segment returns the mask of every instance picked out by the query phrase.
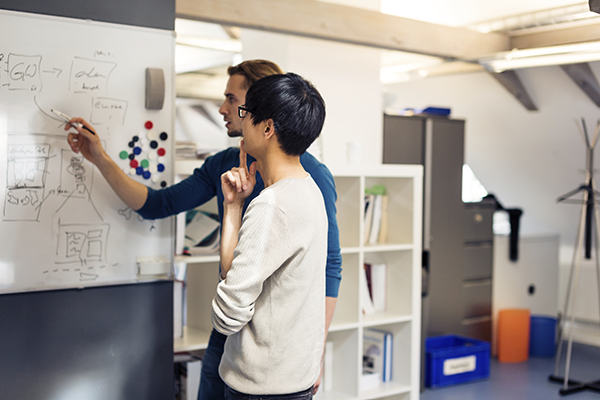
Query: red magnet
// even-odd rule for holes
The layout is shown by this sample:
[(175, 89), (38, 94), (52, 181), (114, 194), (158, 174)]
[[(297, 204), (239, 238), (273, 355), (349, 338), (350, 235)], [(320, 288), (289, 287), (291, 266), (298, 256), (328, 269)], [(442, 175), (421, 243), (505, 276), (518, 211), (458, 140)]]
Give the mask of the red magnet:
[(145, 126), (146, 129), (152, 129), (153, 125), (154, 124), (150, 121), (146, 121), (144, 126)]
[(157, 154), (160, 156), (164, 156), (166, 154), (166, 150), (164, 148), (160, 148), (157, 150)]
[(134, 159), (130, 161), (130, 167), (133, 168), (137, 168), (138, 166), (139, 165), (137, 160)]

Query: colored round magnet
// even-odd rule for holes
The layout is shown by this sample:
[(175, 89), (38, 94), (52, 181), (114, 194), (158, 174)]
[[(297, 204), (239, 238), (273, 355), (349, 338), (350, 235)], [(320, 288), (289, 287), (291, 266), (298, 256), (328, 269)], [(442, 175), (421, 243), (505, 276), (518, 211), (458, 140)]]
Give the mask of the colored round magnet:
[(139, 136), (136, 135), (132, 137), (132, 140), (134, 143), (138, 141), (139, 140)]
[(151, 177), (151, 173), (148, 171), (144, 171), (143, 174), (143, 178), (147, 180), (148, 179)]
[(138, 161), (134, 159), (130, 161), (130, 166), (133, 168), (137, 168), (139, 166)]
[(166, 139), (167, 141), (168, 135), (166, 132), (162, 132), (159, 136), (161, 140), (165, 141)]
[(131, 161), (132, 160), (135, 158), (135, 154), (131, 153), (130, 153), (128, 157)]
[(160, 148), (157, 150), (157, 154), (160, 156), (164, 156), (166, 154), (166, 150), (164, 148)]
[(127, 151), (124, 150), (119, 153), (119, 157), (124, 160), (128, 158), (129, 154)]
[(158, 146), (158, 142), (156, 140), (152, 140), (150, 143), (150, 147), (153, 149), (156, 149)]
[(146, 129), (152, 129), (153, 125), (153, 123), (152, 122), (148, 120), (149, 121), (146, 121), (144, 125)]
[(139, 165), (136, 169), (136, 174), (138, 175), (142, 175), (144, 171), (144, 169), (140, 166)]
[(135, 145), (136, 144), (132, 141), (131, 140), (128, 144), (128, 147), (133, 148)]
[(143, 168), (148, 168), (149, 164), (149, 161), (147, 159), (143, 159), (140, 164)]
[(160, 184), (160, 186), (164, 188), (165, 187), (167, 186), (167, 182), (166, 181), (162, 181)]
[(163, 172), (165, 170), (165, 166), (162, 164), (158, 164), (157, 167), (158, 172)]
[(133, 152), (136, 156), (137, 155), (141, 154), (142, 150), (140, 147), (136, 146), (137, 147), (134, 147)]

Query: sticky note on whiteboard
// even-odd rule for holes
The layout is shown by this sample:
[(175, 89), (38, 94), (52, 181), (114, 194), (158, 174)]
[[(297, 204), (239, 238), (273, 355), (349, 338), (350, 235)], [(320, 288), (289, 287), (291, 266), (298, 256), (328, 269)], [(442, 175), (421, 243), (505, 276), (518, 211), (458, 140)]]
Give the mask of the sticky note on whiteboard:
[(165, 256), (139, 256), (136, 258), (137, 268), (137, 273), (138, 277), (151, 277), (168, 276), (172, 275), (172, 264), (170, 260)]

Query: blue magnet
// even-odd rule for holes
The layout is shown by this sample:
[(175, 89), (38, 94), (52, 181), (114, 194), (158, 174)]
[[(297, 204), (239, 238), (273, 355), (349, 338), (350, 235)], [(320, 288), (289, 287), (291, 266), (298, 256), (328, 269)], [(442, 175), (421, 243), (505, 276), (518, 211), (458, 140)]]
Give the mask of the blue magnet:
[(147, 171), (143, 171), (143, 178), (146, 179), (150, 179), (151, 175), (151, 173), (150, 172), (146, 170)]
[(142, 175), (144, 171), (143, 167), (139, 166), (136, 169), (136, 174), (138, 175)]
[(163, 172), (165, 170), (165, 166), (162, 164), (158, 164), (157, 167), (157, 171), (159, 172)]
[(134, 147), (133, 152), (136, 156), (137, 155), (141, 154), (142, 150), (140, 147)]

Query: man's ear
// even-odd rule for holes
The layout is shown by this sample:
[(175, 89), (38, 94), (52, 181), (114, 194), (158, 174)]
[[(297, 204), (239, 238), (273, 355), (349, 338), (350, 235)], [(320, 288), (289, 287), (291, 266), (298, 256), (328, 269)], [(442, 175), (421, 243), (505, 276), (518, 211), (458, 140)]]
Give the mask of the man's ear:
[(270, 138), (271, 137), (275, 134), (274, 123), (275, 122), (271, 119), (268, 119), (265, 124), (264, 131), (264, 135), (266, 139)]

